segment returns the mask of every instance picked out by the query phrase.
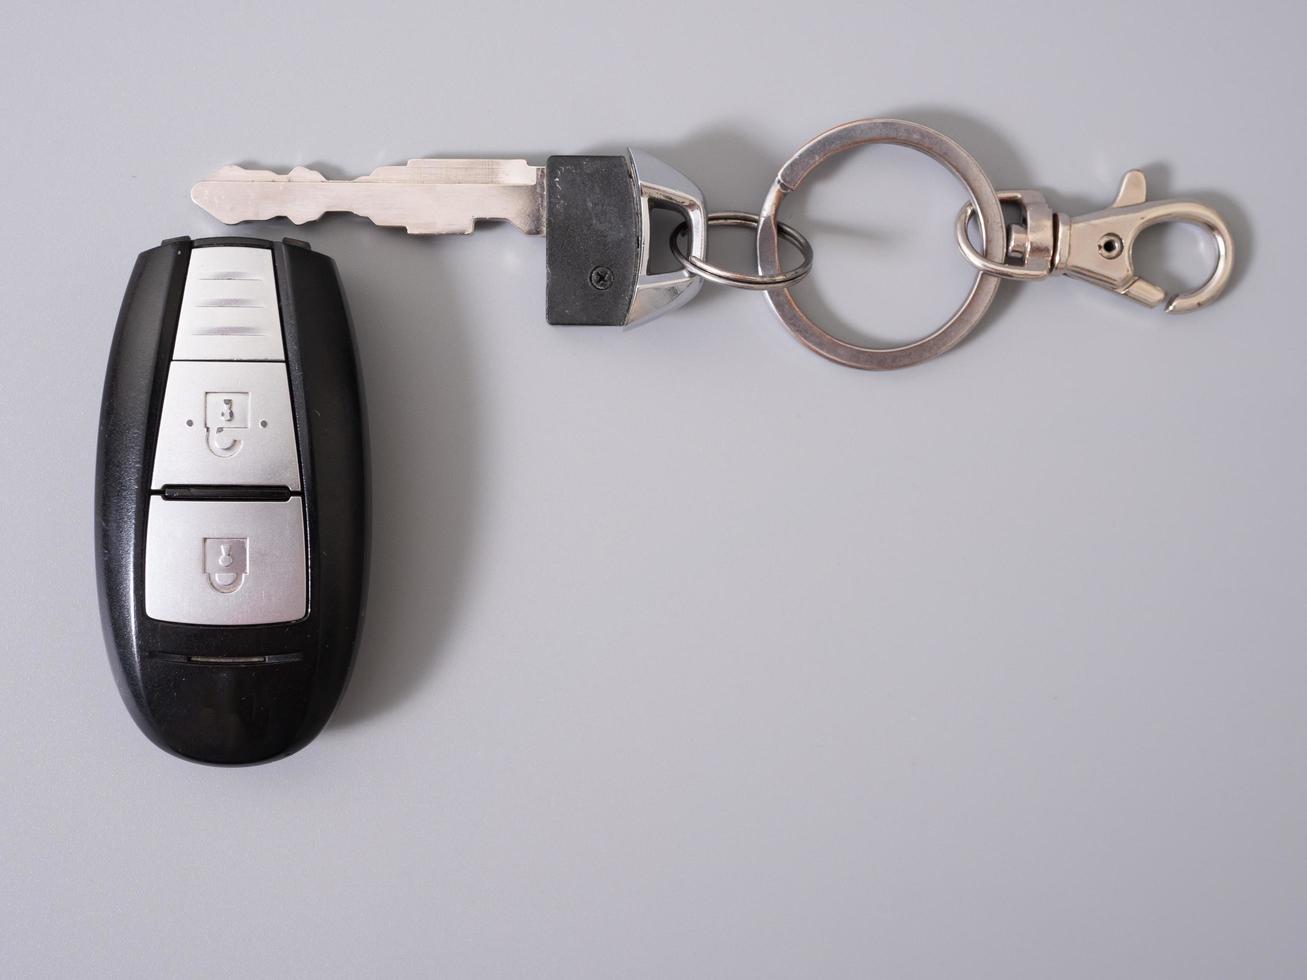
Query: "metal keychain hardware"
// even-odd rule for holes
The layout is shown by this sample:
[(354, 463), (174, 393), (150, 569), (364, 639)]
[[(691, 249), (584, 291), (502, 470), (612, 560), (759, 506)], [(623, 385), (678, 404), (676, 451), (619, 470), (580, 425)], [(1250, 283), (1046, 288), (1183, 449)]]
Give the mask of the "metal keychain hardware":
[[(1227, 225), (1213, 209), (1184, 199), (1147, 202), (1145, 177), (1137, 169), (1127, 172), (1111, 207), (1075, 219), (1051, 210), (1041, 191), (996, 192), (978, 162), (953, 140), (922, 124), (892, 118), (869, 118), (836, 126), (805, 144), (780, 169), (757, 216), (742, 211), (707, 213), (699, 188), (685, 176), (651, 155), (629, 149), (625, 156), (553, 156), (541, 167), (522, 160), (415, 160), (349, 181), (330, 180), (302, 166), (285, 175), (227, 166), (193, 188), (192, 199), (226, 224), (284, 216), (300, 225), (330, 211), (349, 211), (414, 234), (470, 233), (479, 220), (509, 221), (528, 234), (546, 235), (546, 319), (553, 324), (636, 325), (684, 304), (705, 281), (763, 292), (777, 317), (806, 346), (830, 360), (859, 369), (888, 370), (916, 364), (948, 351), (964, 339), (984, 316), (1002, 279), (1033, 280), (1063, 273), (1092, 282), (1152, 307), (1166, 302), (1167, 312), (1189, 312), (1215, 300), (1229, 284), (1235, 251)], [(954, 235), (963, 256), (976, 270), (976, 278), (964, 302), (940, 328), (912, 343), (879, 349), (845, 342), (818, 326), (800, 307), (791, 290), (812, 268), (813, 250), (804, 235), (779, 220), (780, 205), (826, 160), (854, 147), (886, 142), (918, 150), (945, 166), (962, 183), (970, 198), (958, 214)], [(1150, 226), (1175, 220), (1199, 224), (1214, 236), (1218, 255), (1215, 271), (1201, 287), (1172, 297), (1134, 272), (1133, 251), (1138, 235)], [(757, 273), (729, 271), (708, 262), (708, 229), (714, 225), (756, 227)], [(684, 218), (671, 234), (670, 249), (682, 268), (658, 275), (649, 271), (651, 208), (671, 208)], [(785, 239), (799, 251), (801, 263), (788, 270), (781, 265), (780, 240)], [(1005, 228), (1002, 204), (1018, 207), (1021, 221)], [(978, 221), (981, 251), (971, 243), (967, 230), (973, 217)]]
[[(806, 277), (812, 268), (813, 252), (809, 241), (791, 226), (778, 224), (777, 229), (780, 235), (798, 249), (803, 257), (801, 263), (790, 271), (764, 275), (732, 271), (710, 264), (704, 259), (685, 252), (681, 244), (689, 229), (688, 222), (682, 221), (673, 231), (669, 239), (670, 250), (683, 268), (710, 282), (742, 289), (764, 291), (794, 285)], [(720, 225), (759, 228), (760, 216), (738, 211), (711, 212), (707, 217), (706, 226)]]
[[(1224, 291), (1232, 270), (1233, 246), (1227, 226), (1216, 212), (1200, 203), (1178, 200), (1146, 201), (1146, 178), (1140, 170), (1125, 173), (1116, 197), (1110, 207), (1075, 219), (1052, 211), (1041, 191), (1025, 190), (999, 193), (1000, 202), (1019, 205), (1024, 220), (1007, 228), (1007, 258), (1020, 260), (1019, 266), (993, 262), (973, 249), (967, 231), (975, 207), (969, 202), (961, 208), (955, 224), (955, 239), (965, 258), (979, 270), (1007, 279), (1030, 281), (1064, 273), (1097, 284), (1153, 308), (1166, 301), (1166, 312), (1181, 313), (1195, 310), (1217, 298)], [(1213, 235), (1219, 253), (1216, 268), (1203, 286), (1168, 298), (1162, 289), (1136, 275), (1132, 259), (1134, 244), (1140, 233), (1151, 225), (1182, 220), (1203, 226)]]

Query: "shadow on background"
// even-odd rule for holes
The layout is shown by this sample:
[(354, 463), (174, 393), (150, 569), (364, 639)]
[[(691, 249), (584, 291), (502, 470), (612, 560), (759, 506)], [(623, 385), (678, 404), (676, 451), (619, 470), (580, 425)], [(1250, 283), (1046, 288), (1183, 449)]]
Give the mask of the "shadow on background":
[[(430, 681), (441, 661), (465, 596), (478, 524), (478, 372), (471, 360), (468, 333), (475, 320), (475, 298), (456, 261), (441, 260), (444, 250), (462, 245), (458, 236), (415, 237), (347, 215), (328, 215), (312, 229), (315, 242), (338, 262), (352, 312), (367, 402), (372, 496), (371, 571), (363, 633), (351, 681), (331, 724), (349, 727), (402, 703)], [(738, 209), (756, 213), (788, 150), (766, 147), (742, 130), (710, 126), (677, 144), (640, 146), (690, 176), (703, 189), (710, 210)], [(943, 112), (913, 111), (904, 114), (950, 133), (986, 160), (1015, 158), (1010, 149), (977, 123)], [(711, 258), (733, 269), (756, 268), (754, 238), (748, 230), (716, 229)], [(653, 224), (651, 265), (656, 271), (675, 267), (666, 241), (679, 218), (660, 213)], [(876, 228), (827, 221), (805, 222), (800, 208), (791, 217), (806, 233), (876, 239)], [(737, 312), (762, 301), (728, 289), (708, 288), (695, 305)], [(623, 144), (562, 149), (558, 152), (623, 153)], [(816, 297), (804, 299), (815, 317), (832, 322), (836, 320)], [(311, 166), (333, 179), (351, 176), (315, 162)], [(267, 234), (295, 234), (279, 222)], [(444, 148), (441, 156), (472, 155)], [(830, 172), (837, 172), (843, 158), (831, 161)], [(543, 164), (545, 153), (527, 158)], [(923, 156), (922, 166), (938, 166)]]
[(351, 681), (331, 724), (347, 727), (393, 707), (421, 688), (441, 662), (450, 630), (459, 616), (477, 522), (477, 373), (468, 353), (469, 318), (459, 315), (467, 302), (455, 263), (441, 262), (441, 251), (461, 240), (413, 238), (398, 231), (350, 228), (351, 218), (327, 219), (341, 233), (333, 244), (352, 309), (369, 414), (372, 530), (370, 583), (363, 633)]
[[(478, 520), (477, 371), (471, 362), (467, 333), (476, 317), (459, 311), (476, 301), (454, 263), (440, 261), (442, 249), (459, 246), (458, 237), (414, 238), (396, 230), (378, 231), (362, 219), (331, 215), (318, 226), (324, 250), (338, 259), (352, 311), (368, 403), (372, 478), (372, 565), (364, 632), (352, 680), (332, 724), (352, 725), (399, 703), (425, 683), (436, 668), (463, 598)], [(738, 209), (756, 214), (780, 166), (812, 133), (799, 135), (788, 150), (766, 146), (749, 133), (729, 125), (702, 128), (676, 144), (641, 144), (701, 186), (710, 211)], [(884, 114), (923, 123), (953, 138), (977, 159), (998, 190), (1029, 187), (1045, 189), (1054, 208), (1074, 216), (1106, 207), (1117, 186), (1063, 195), (1041, 175), (1032, 175), (1011, 140), (990, 122), (946, 108), (914, 105)], [(1234, 286), (1252, 255), (1253, 235), (1243, 207), (1223, 193), (1172, 187), (1169, 167), (1155, 163), (1144, 167), (1151, 200), (1176, 195), (1209, 203), (1227, 219), (1238, 249)], [(1169, 291), (1191, 288), (1206, 276), (1189, 262), (1178, 265), (1173, 236), (1145, 234), (1136, 253), (1142, 273)], [(806, 217), (802, 197), (789, 201), (781, 216), (813, 239), (832, 236), (875, 244), (885, 236), (872, 226)], [(754, 238), (749, 230), (716, 228), (712, 237), (712, 262), (734, 269), (756, 269)], [(753, 329), (752, 303), (765, 310), (760, 298), (709, 285), (695, 301), (697, 308), (717, 309)], [(814, 289), (806, 289), (799, 299), (806, 313), (837, 335), (857, 341), (858, 331), (842, 320)], [(680, 217), (659, 213), (653, 222), (651, 266), (655, 272), (677, 267), (666, 242)], [(1016, 283), (999, 290), (986, 317), (963, 343), (969, 343), (1006, 312), (1020, 290)], [(811, 182), (838, 175), (856, 154), (847, 152), (829, 160)], [(602, 144), (554, 151), (621, 154), (623, 144)], [(531, 154), (498, 154), (543, 163), (547, 153)], [(921, 153), (920, 167), (941, 166)], [(874, 296), (867, 299), (869, 320), (875, 317)], [(294, 233), (281, 223), (269, 235)], [(331, 178), (346, 176), (313, 164)], [(445, 148), (439, 156), (470, 155)]]
[[(1213, 235), (1203, 227), (1187, 223), (1171, 223), (1150, 227), (1140, 234), (1134, 249), (1136, 272), (1143, 278), (1161, 287), (1168, 295), (1191, 290), (1202, 284), (1215, 268), (1217, 253)], [(1252, 260), (1255, 249), (1254, 233), (1246, 212), (1241, 205), (1227, 194), (1219, 191), (1174, 185), (1170, 164), (1156, 162), (1133, 168), (1143, 171), (1147, 181), (1147, 201), (1175, 198), (1203, 203), (1214, 209), (1227, 223), (1234, 245), (1234, 265), (1223, 299), (1237, 289)], [(1116, 192), (1114, 186), (1108, 193), (1108, 199)], [(1096, 206), (1104, 208), (1106, 201)]]
[[(394, 706), (421, 687), (440, 662), (446, 636), (458, 614), (476, 526), (477, 478), (476, 372), (469, 356), (467, 332), (472, 326), (460, 313), (468, 285), (459, 281), (458, 264), (442, 260), (442, 249), (459, 246), (461, 236), (411, 236), (397, 228), (380, 228), (364, 217), (332, 212), (302, 228), (283, 219), (241, 225), (231, 233), (304, 239), (336, 261), (351, 315), (362, 380), (369, 445), (371, 536), (369, 577), (363, 628), (349, 684), (327, 727), (352, 725)], [(303, 163), (332, 181), (362, 176), (325, 161)], [(241, 160), (240, 167), (286, 173), (299, 163)], [(374, 165), (402, 164), (404, 160), (383, 160)]]

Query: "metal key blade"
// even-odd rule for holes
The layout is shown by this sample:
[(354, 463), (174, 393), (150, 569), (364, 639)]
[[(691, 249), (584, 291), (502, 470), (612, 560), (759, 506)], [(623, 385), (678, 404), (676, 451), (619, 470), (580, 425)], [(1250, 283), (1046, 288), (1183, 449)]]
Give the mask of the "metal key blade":
[(227, 165), (192, 188), (191, 199), (225, 224), (285, 217), (298, 225), (319, 219), (325, 212), (347, 212), (366, 217), (379, 226), (405, 228), (409, 234), (471, 234), (478, 220), (509, 221), (528, 235), (544, 233), (544, 168), (530, 165), (524, 160), (458, 159), (416, 159), (403, 166), (386, 166), (353, 180), (328, 180), (317, 171), (298, 166), (286, 174)]

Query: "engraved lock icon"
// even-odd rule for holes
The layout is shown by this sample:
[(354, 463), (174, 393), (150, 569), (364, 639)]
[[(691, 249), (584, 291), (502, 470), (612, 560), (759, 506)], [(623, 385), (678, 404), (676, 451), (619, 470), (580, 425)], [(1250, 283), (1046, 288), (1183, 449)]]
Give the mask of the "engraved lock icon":
[(212, 589), (224, 594), (230, 594), (239, 590), (243, 584), (248, 573), (248, 538), (206, 538), (204, 542), (205, 562), (205, 571)]
[(248, 392), (205, 392), (205, 425), (207, 446), (214, 455), (224, 459), (237, 455), (243, 444), (243, 439), (236, 433), (242, 433), (249, 429), (250, 407), (250, 396)]

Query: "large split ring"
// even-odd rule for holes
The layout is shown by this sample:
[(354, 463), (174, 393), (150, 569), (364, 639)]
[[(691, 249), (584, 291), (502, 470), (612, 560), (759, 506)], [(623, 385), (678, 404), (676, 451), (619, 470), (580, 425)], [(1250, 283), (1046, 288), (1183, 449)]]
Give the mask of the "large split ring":
[[(833, 155), (867, 144), (888, 143), (905, 146), (927, 154), (950, 170), (966, 188), (977, 211), (985, 257), (1000, 263), (1006, 254), (1003, 214), (998, 196), (978, 163), (957, 143), (933, 129), (907, 120), (872, 118), (845, 123), (818, 136), (797, 151), (780, 170), (766, 198), (759, 217), (757, 240), (759, 272), (763, 276), (781, 273), (778, 226), (780, 204), (816, 167)], [(765, 294), (775, 313), (792, 333), (809, 348), (833, 361), (859, 369), (888, 370), (913, 365), (948, 351), (966, 337), (982, 318), (995, 294), (1001, 280), (983, 271), (977, 277), (965, 301), (945, 324), (926, 337), (904, 345), (888, 348), (863, 347), (840, 340), (817, 325), (800, 309), (789, 288), (771, 290)]]

